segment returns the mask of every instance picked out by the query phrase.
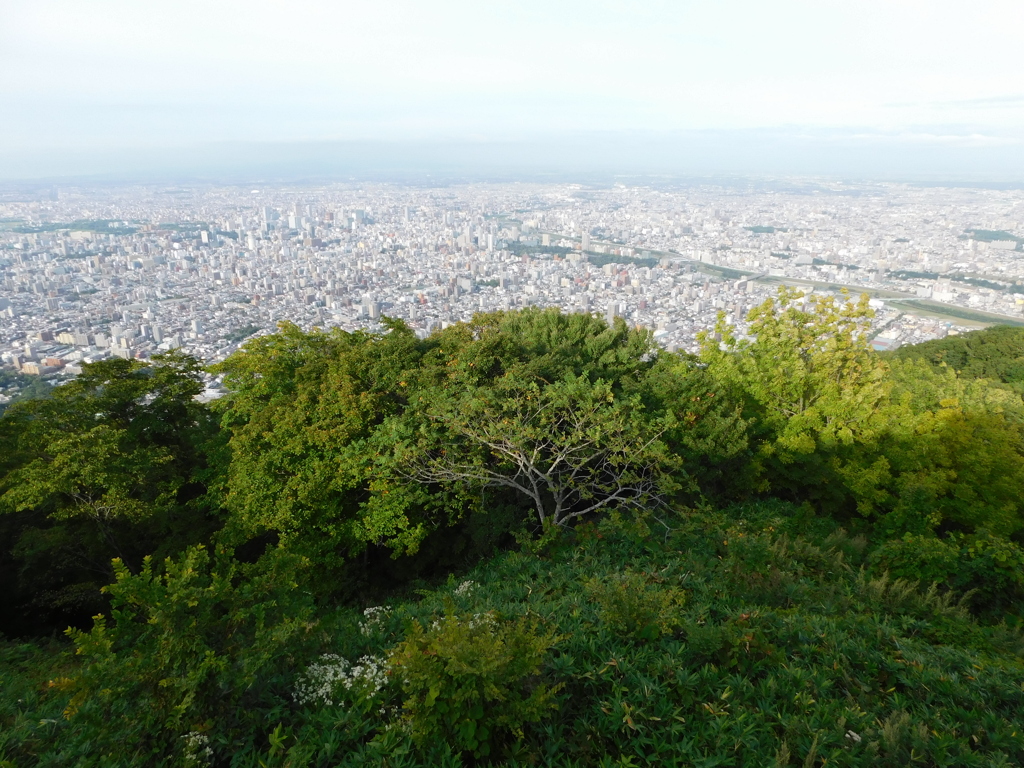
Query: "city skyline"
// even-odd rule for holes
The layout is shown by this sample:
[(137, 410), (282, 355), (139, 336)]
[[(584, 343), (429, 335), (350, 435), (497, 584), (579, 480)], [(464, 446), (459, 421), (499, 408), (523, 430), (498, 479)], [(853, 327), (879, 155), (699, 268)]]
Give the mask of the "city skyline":
[(484, 312), (551, 306), (567, 313), (587, 313), (649, 329), (659, 346), (696, 353), (700, 333), (713, 328), (720, 313), (744, 333), (749, 311), (787, 284), (810, 294), (868, 294), (875, 312), (869, 338), (876, 349), (889, 349), (997, 323), (1024, 324), (1024, 191), (809, 182), (801, 185), (655, 187), (623, 184), (464, 184), (438, 187), (359, 183), (249, 187), (215, 185), (63, 188), (53, 196), (27, 202), (0, 202), (0, 358), (5, 366), (58, 381), (79, 373), (83, 364), (114, 356), (141, 360), (178, 347), (210, 364), (228, 357), (250, 336), (273, 332), (281, 321), (308, 328), (383, 331), (385, 315), (403, 321), (421, 337)]

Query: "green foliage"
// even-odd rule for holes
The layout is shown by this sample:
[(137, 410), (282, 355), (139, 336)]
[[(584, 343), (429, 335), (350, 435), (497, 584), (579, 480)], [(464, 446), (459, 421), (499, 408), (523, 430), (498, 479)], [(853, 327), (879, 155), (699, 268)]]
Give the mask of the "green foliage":
[(979, 278), (958, 275), (951, 278), (956, 281), (975, 286), (997, 291), (1006, 291), (1012, 294), (1017, 294), (1024, 293), (1024, 287), (1018, 283), (1000, 282), (992, 281)]
[(943, 363), (931, 365), (924, 359), (909, 357), (890, 360), (889, 378), (893, 385), (891, 397), (894, 402), (904, 404), (913, 415), (938, 410), (953, 401), (968, 412), (984, 412), (998, 415), (1013, 423), (1024, 424), (1024, 400), (1019, 393), (995, 380), (975, 377), (960, 373), (950, 366)]
[(408, 446), (412, 477), (429, 481), (508, 487), (529, 498), (542, 525), (549, 519), (557, 526), (610, 505), (644, 507), (679, 486), (672, 473), (676, 463), (660, 440), (661, 425), (646, 418), (640, 398), (617, 398), (609, 383), (571, 376), (544, 386), (506, 374), (491, 387), (478, 387), (454, 397), (448, 395), (427, 407), (427, 419), (441, 427), (440, 440), (428, 433), (428, 440), (441, 448), (420, 443)]
[(446, 369), (447, 378), (454, 381), (480, 383), (496, 379), (511, 371), (517, 371), (526, 380), (556, 381), (569, 373), (579, 376), (585, 374), (593, 381), (600, 380), (617, 383), (646, 369), (650, 363), (645, 360), (654, 350), (652, 337), (648, 331), (628, 328), (620, 318), (612, 327), (599, 318), (583, 314), (563, 314), (557, 309), (528, 308), (517, 312), (499, 312), (476, 315), (472, 322), (451, 326), (437, 335), (437, 363)]
[(865, 295), (856, 303), (816, 294), (803, 303), (804, 293), (781, 287), (778, 300), (769, 299), (749, 313), (751, 340), (739, 338), (721, 317), (713, 335), (701, 334), (701, 359), (732, 396), (744, 402), (744, 414), (750, 421), (756, 448), (755, 469), (759, 474), (758, 489), (811, 500), (834, 507), (842, 502), (842, 472), (860, 469), (853, 457), (859, 446), (874, 439), (881, 427), (877, 418), (886, 395), (885, 367), (866, 344), (867, 324), (872, 314)]
[(208, 409), (193, 398), (203, 390), (198, 360), (172, 352), (148, 362), (118, 359), (89, 364), (77, 379), (56, 389), (49, 398), (15, 403), (0, 418), (0, 430), (9, 449), (0, 460), (0, 520), (0, 546), (14, 557), (9, 561), (13, 591), (4, 597), (13, 603), (6, 614), (7, 626), (24, 626), (33, 611), (58, 621), (77, 620), (104, 607), (97, 588), (112, 577), (110, 558), (119, 557), (128, 569), (138, 568), (145, 554), (170, 554), (207, 536), (216, 525), (211, 506), (204, 499), (207, 481), (213, 475), (207, 458), (216, 441), (216, 425)]
[(457, 488), (505, 488), (531, 505), (541, 526), (548, 520), (560, 525), (605, 508), (654, 504), (681, 489), (695, 490), (695, 482), (686, 475), (689, 466), (715, 466), (737, 454), (745, 446), (744, 424), (723, 398), (715, 400), (714, 384), (690, 360), (654, 350), (649, 333), (628, 330), (621, 321), (611, 327), (590, 315), (564, 315), (554, 310), (478, 315), (471, 324), (449, 328), (438, 337), (438, 347), (427, 356), (437, 371), (409, 391), (410, 405), (404, 413), (390, 420), (375, 449), (382, 455), (391, 446), (390, 471), (409, 480), (438, 484), (452, 492)]
[(915, 345), (903, 347), (892, 354), (898, 360), (924, 360), (934, 366), (946, 365), (969, 378), (985, 378), (1015, 386), (1020, 391), (1024, 391), (1024, 329), (1007, 326), (995, 326), (990, 328)]
[(907, 418), (902, 428), (893, 429), (896, 439), (885, 446), (886, 459), (893, 471), (890, 487), (894, 502), (882, 524), (892, 531), (921, 531), (939, 526), (969, 531), (985, 528), (999, 535), (1009, 536), (1024, 528), (1024, 502), (1019, 491), (1024, 485), (1024, 430), (993, 413), (963, 411), (955, 401), (944, 401), (946, 406)]
[(66, 650), (60, 643), (52, 642), (37, 645), (23, 642), (11, 642), (0, 640), (0, 766), (26, 766), (39, 764), (41, 757), (52, 751), (54, 740), (62, 736), (64, 702), (53, 694), (49, 681), (68, 672), (72, 665)]
[(803, 294), (782, 288), (777, 302), (769, 300), (750, 313), (752, 340), (740, 339), (721, 322), (717, 329), (721, 343), (705, 333), (702, 354), (710, 373), (726, 385), (731, 396), (743, 401), (755, 452), (745, 481), (758, 490), (805, 502), (842, 519), (857, 513), (880, 522), (879, 531), (887, 535), (957, 530), (970, 533), (983, 528), (1005, 537), (1024, 529), (1024, 506), (1018, 489), (1024, 484), (1024, 404), (1019, 395), (997, 384), (961, 376), (946, 366), (933, 368), (913, 360), (895, 360), (891, 367), (867, 347), (866, 323), (871, 314), (864, 295), (858, 304), (817, 296), (804, 309), (798, 304)]
[(40, 377), (27, 375), (8, 369), (0, 369), (0, 393), (12, 398), (7, 403), (0, 403), (0, 416), (10, 404), (20, 401), (47, 397), (54, 387)]
[(304, 332), (291, 324), (253, 340), (219, 366), (231, 394), (209, 408), (194, 399), (202, 387), (197, 360), (182, 356), (100, 363), (45, 399), (14, 404), (0, 419), (0, 539), (4, 626), (39, 628), (95, 615), (92, 631), (70, 630), (76, 652), (0, 643), (0, 766), (220, 765), (247, 766), (594, 765), (1007, 765), (1024, 763), (1024, 634), (1024, 502), (1024, 402), (1008, 374), (1013, 344), (974, 355), (960, 370), (946, 358), (880, 357), (867, 347), (867, 303), (783, 291), (751, 313), (751, 339), (720, 323), (697, 358), (657, 350), (649, 333), (588, 316), (541, 309), (481, 315), (420, 340), (403, 323), (385, 319), (385, 333)]
[[(963, 597), (886, 570), (896, 562), (876, 557), (865, 540), (847, 535), (829, 519), (774, 501), (726, 510), (682, 513), (668, 520), (673, 530), (643, 535), (641, 527), (583, 525), (549, 545), (543, 556), (514, 552), (500, 555), (458, 580), (382, 609), (322, 611), (317, 643), (304, 643), (301, 629), (279, 648), (277, 671), (258, 672), (250, 688), (239, 683), (214, 689), (229, 700), (200, 711), (198, 691), (191, 711), (211, 727), (180, 717), (181, 734), (200, 733), (218, 760), (229, 755), (237, 766), (468, 765), (489, 737), (487, 760), (506, 765), (698, 764), (710, 758), (720, 765), (800, 765), (821, 760), (848, 766), (904, 765), (913, 758), (925, 765), (1017, 764), (1024, 761), (1024, 635), (1007, 625), (986, 626), (973, 619), (961, 603)], [(391, 672), (379, 686), (333, 687), (342, 695), (325, 700), (294, 699), (310, 681), (342, 681), (320, 668), (332, 663), (353, 680), (364, 658), (390, 661)], [(78, 725), (88, 705), (55, 731), (39, 764), (88, 765), (75, 755), (96, 754), (95, 732)], [(188, 665), (177, 675), (155, 670), (145, 678), (169, 679), (173, 687), (156, 700), (163, 723), (188, 691)], [(142, 638), (137, 660), (126, 643), (116, 656), (128, 670), (140, 670), (145, 656), (172, 657), (146, 635), (141, 616), (130, 636)], [(133, 707), (137, 729), (124, 744), (153, 744), (164, 731), (141, 705)], [(125, 702), (152, 701), (154, 688), (133, 685)], [(111, 663), (100, 669), (119, 691), (126, 676)], [(130, 704), (106, 718), (120, 730)], [(658, 632), (623, 630), (650, 624), (657, 615)], [(543, 690), (544, 706), (522, 708)], [(207, 656), (199, 652), (190, 666), (201, 668)], [(237, 652), (253, 644), (247, 630)]]
[(645, 504), (696, 485), (685, 473), (689, 466), (717, 468), (745, 446), (744, 425), (703, 371), (687, 359), (655, 351), (650, 334), (588, 316), (531, 310), (477, 316), (420, 342), (403, 323), (389, 321), (387, 334), (305, 332), (284, 324), (279, 333), (255, 339), (218, 367), (232, 393), (219, 404), (230, 439), (231, 458), (226, 495), (232, 539), (240, 542), (269, 531), (280, 535), (282, 544), (338, 574), (365, 547), (387, 546), (397, 554), (416, 555), (435, 532), (480, 518), (485, 489), (488, 508), (533, 508), (539, 522), (565, 522), (609, 506)]
[(289, 653), (312, 628), (312, 602), (297, 587), (303, 562), (280, 551), (270, 551), (255, 565), (241, 565), (223, 553), (213, 563), (205, 547), (194, 547), (164, 564), (162, 575), (148, 558), (137, 576), (115, 560), (116, 581), (106, 589), (112, 596), (111, 620), (99, 615), (91, 631), (67, 630), (83, 663), (74, 675), (57, 682), (71, 696), (65, 714), (81, 740), (89, 742), (92, 758), (117, 764), (159, 762), (185, 752), (190, 733), (216, 753), (237, 750), (240, 729), (273, 694), (274, 678), (290, 668)]
[[(749, 422), (741, 417), (741, 401), (730, 397), (726, 385), (718, 381), (691, 356), (659, 352), (654, 364), (642, 379), (626, 390), (640, 395), (650, 420), (662, 429), (660, 439), (679, 466), (680, 486), (683, 491), (697, 488), (702, 496), (710, 498), (734, 498), (750, 486), (752, 472), (749, 447)], [(694, 500), (692, 492), (675, 497), (677, 501), (690, 502)]]
[(956, 534), (943, 538), (926, 534), (907, 534), (884, 542), (871, 556), (875, 567), (899, 577), (927, 584), (938, 583), (949, 589), (972, 594), (972, 604), (988, 615), (998, 618), (1024, 603), (1024, 549), (1018, 544), (984, 530), (972, 535)]
[(799, 303), (805, 294), (782, 287), (777, 300), (769, 299), (749, 313), (751, 341), (740, 339), (721, 321), (715, 332), (723, 336), (720, 343), (707, 333), (702, 338), (702, 357), (713, 374), (742, 389), (761, 419), (775, 434), (775, 451), (788, 459), (807, 452), (811, 439), (824, 445), (853, 442), (866, 418), (875, 410), (885, 393), (881, 383), (884, 368), (870, 353), (865, 342), (866, 324), (872, 315), (864, 295), (859, 302), (837, 302), (834, 297), (815, 295), (803, 307)]
[(652, 257), (632, 256), (601, 254), (593, 252), (587, 252), (587, 262), (595, 266), (601, 267), (610, 264), (631, 264), (636, 266), (652, 268), (657, 267), (660, 263), (660, 259)]
[(665, 581), (656, 574), (644, 574), (628, 571), (612, 574), (604, 581), (594, 578), (585, 584), (586, 593), (600, 608), (600, 620), (617, 632), (624, 633), (638, 639), (654, 640), (671, 631), (674, 625), (675, 615), (685, 599), (684, 593), (676, 587), (663, 588), (658, 583)]
[(898, 536), (905, 532), (922, 533), (933, 529), (971, 532), (984, 528), (1008, 536), (1024, 526), (1024, 510), (1018, 489), (1024, 480), (1024, 402), (1019, 395), (1001, 384), (961, 376), (944, 364), (933, 368), (921, 360), (893, 360), (888, 377), (891, 386), (889, 401), (884, 410), (886, 428), (874, 447), (868, 446), (861, 464), (873, 463), (852, 485), (862, 513), (881, 516), (879, 531)]
[(426, 628), (418, 622), (411, 623), (405, 639), (390, 655), (393, 673), (401, 677), (405, 711), (411, 725), (413, 740), (422, 745), (441, 738), (457, 750), (466, 750), (478, 758), (491, 754), (493, 747), (511, 736), (522, 739), (524, 724), (538, 722), (555, 708), (553, 699), (560, 687), (537, 682), (536, 677), (549, 650), (559, 639), (553, 632), (539, 632), (536, 620), (522, 619), (503, 623), (492, 613), (461, 615), (451, 613)]
[(233, 393), (220, 404), (223, 425), (228, 434), (231, 457), (226, 487), (226, 504), (232, 513), (228, 529), (234, 540), (241, 542), (268, 531), (279, 533), (285, 546), (314, 558), (319, 565), (337, 571), (361, 542), (355, 530), (368, 490), (372, 465), (362, 445), (377, 424), (404, 402), (402, 373), (422, 356), (421, 344), (407, 328), (395, 323), (391, 333), (381, 336), (340, 331), (304, 333), (294, 325), (282, 324), (279, 333), (253, 339), (217, 368)]
[(13, 228), (15, 232), (27, 233), (50, 232), (65, 230), (72, 230), (93, 232), (105, 234), (126, 235), (135, 233), (137, 229), (131, 226), (125, 226), (122, 222), (115, 220), (99, 220), (86, 219), (69, 222), (55, 222), (36, 225), (26, 225)]
[(119, 430), (108, 424), (100, 424), (87, 431), (53, 435), (46, 446), (47, 456), (31, 462), (15, 475), (11, 488), (4, 494), (4, 501), (16, 511), (45, 507), (48, 501), (59, 499), (51, 516), (58, 520), (87, 516), (101, 525), (111, 520), (135, 522), (172, 502), (177, 489), (174, 483), (164, 487), (153, 479), (173, 457), (169, 451), (152, 445), (129, 445), (125, 430)]
[(983, 242), (1002, 241), (1016, 241), (1018, 244), (1024, 242), (1024, 239), (1005, 231), (999, 230), (970, 229), (966, 231), (972, 239)]

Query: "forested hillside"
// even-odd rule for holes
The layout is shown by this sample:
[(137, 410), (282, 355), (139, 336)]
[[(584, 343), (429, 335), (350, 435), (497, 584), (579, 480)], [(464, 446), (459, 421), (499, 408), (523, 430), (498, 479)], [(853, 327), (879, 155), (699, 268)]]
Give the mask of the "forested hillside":
[(1015, 765), (1024, 763), (1024, 414), (1021, 335), (1001, 327), (883, 356), (869, 350), (867, 301), (803, 295), (785, 288), (751, 313), (750, 337), (740, 337), (722, 319), (695, 356), (660, 351), (648, 332), (592, 317), (535, 309), (478, 316), (422, 339), (396, 320), (383, 333), (301, 330), (293, 325), (252, 340), (218, 367), (230, 395), (202, 405), (199, 362), (184, 355), (97, 363), (47, 397), (13, 403), (0, 418), (1, 631), (0, 766), (670, 765)]
[(946, 364), (968, 378), (985, 378), (1011, 385), (1019, 391), (1024, 391), (1024, 328), (1005, 326), (997, 326), (986, 330), (974, 332), (901, 348), (892, 354), (898, 359), (909, 360), (924, 360), (936, 365)]

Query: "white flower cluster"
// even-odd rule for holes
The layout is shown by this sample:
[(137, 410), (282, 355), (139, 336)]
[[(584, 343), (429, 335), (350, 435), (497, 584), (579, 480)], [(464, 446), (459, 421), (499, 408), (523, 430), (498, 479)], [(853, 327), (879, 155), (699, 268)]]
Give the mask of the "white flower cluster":
[(388, 660), (382, 657), (363, 656), (353, 665), (346, 659), (335, 654), (323, 654), (318, 661), (310, 665), (303, 676), (298, 680), (293, 696), (298, 704), (319, 703), (332, 706), (348, 692), (367, 698), (373, 698), (387, 682)]
[(470, 629), (476, 628), (478, 626), (485, 626), (492, 629), (497, 626), (497, 620), (493, 612), (487, 612), (483, 613), (475, 613), (468, 623)]
[(185, 743), (184, 752), (184, 764), (188, 766), (208, 766), (213, 756), (213, 752), (209, 745), (209, 740), (207, 736), (201, 733), (192, 731), (182, 737)]
[(454, 596), (462, 597), (471, 595), (477, 586), (475, 582), (471, 580), (465, 580), (454, 591)]
[(365, 621), (360, 623), (360, 631), (365, 637), (369, 637), (378, 632), (383, 630), (385, 621), (391, 613), (391, 609), (387, 606), (368, 607), (364, 611)]

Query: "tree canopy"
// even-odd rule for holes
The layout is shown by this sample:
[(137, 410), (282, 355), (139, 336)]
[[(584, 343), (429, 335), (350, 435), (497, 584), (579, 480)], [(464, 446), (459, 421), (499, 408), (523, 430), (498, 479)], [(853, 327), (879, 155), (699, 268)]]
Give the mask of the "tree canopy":
[[(699, 356), (660, 350), (649, 331), (589, 315), (538, 309), (482, 314), (421, 338), (401, 321), (385, 318), (381, 332), (308, 329), (284, 323), (207, 370), (187, 354), (98, 362), (44, 397), (13, 403), (0, 417), (0, 632), (38, 638), (69, 625), (74, 657), (0, 640), (0, 764), (51, 765), (418, 765), (600, 763), (663, 765), (679, 758), (722, 764), (905, 764), (1007, 764), (1024, 759), (1021, 691), (1024, 609), (1024, 401), (1014, 373), (1021, 351), (1013, 328), (923, 346), (916, 354), (878, 355), (869, 346), (872, 313), (866, 299), (783, 290), (750, 312), (745, 335), (724, 321), (701, 336)], [(199, 398), (206, 374), (221, 375), (228, 395), (208, 405)]]
[(984, 330), (974, 331), (937, 340), (902, 347), (891, 354), (897, 360), (923, 360), (935, 366), (945, 365), (970, 378), (984, 378), (1014, 386), (1020, 392), (1024, 392), (1024, 328), (1005, 326), (996, 326)]
[(76, 380), (55, 389), (49, 397), (14, 403), (0, 420), (8, 449), (4, 455), (6, 473), (0, 480), (0, 523), (6, 546), (20, 564), (5, 560), (13, 589), (4, 597), (18, 605), (31, 605), (43, 614), (94, 611), (103, 604), (98, 589), (112, 577), (111, 558), (121, 558), (128, 569), (138, 568), (146, 554), (174, 552), (185, 543), (202, 540), (214, 530), (205, 484), (212, 470), (206, 458), (217, 438), (216, 422), (209, 410), (194, 398), (203, 390), (199, 360), (177, 352), (144, 361), (114, 359), (89, 365)]

